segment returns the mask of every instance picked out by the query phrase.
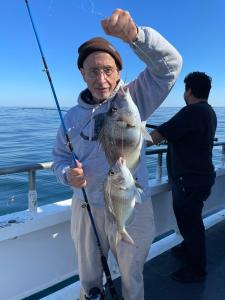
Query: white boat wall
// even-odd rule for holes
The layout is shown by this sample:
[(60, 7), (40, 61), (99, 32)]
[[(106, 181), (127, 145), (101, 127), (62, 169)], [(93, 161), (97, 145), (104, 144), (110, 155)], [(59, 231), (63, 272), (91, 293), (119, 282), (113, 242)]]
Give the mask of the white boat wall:
[[(29, 210), (5, 215), (0, 217), (0, 299), (7, 300), (19, 300), (41, 291), (75, 275), (78, 274), (74, 246), (70, 233), (71, 199), (66, 200), (39, 207), (33, 212)], [(149, 181), (152, 191), (152, 198), (155, 217), (156, 229), (156, 238), (149, 253), (148, 260), (162, 253), (177, 244), (181, 241), (181, 237), (178, 231), (174, 215), (172, 209), (172, 201), (170, 188), (167, 182), (167, 178), (161, 178), (160, 163), (158, 169), (158, 178)], [(221, 166), (216, 168), (216, 181), (211, 194), (205, 205), (203, 215), (206, 229), (225, 219), (225, 185), (224, 146), (223, 144), (222, 161)], [(119, 276), (118, 269), (113, 258), (110, 256), (109, 261), (111, 272), (113, 278)], [(73, 300), (78, 296), (78, 290), (73, 295)], [(40, 166), (35, 170), (43, 168), (43, 163), (41, 168)], [(25, 170), (27, 171), (31, 170), (31, 167)]]

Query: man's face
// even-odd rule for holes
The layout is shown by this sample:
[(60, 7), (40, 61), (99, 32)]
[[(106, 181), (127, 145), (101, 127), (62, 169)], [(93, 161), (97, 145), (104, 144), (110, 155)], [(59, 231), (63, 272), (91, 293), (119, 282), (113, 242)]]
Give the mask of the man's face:
[(85, 82), (87, 83), (87, 86), (92, 95), (94, 100), (98, 103), (106, 99), (111, 95), (115, 88), (117, 84), (117, 82), (120, 78), (120, 73), (117, 68), (114, 58), (109, 54), (105, 52), (98, 51), (92, 53), (88, 55), (83, 64), (83, 68), (80, 69)]

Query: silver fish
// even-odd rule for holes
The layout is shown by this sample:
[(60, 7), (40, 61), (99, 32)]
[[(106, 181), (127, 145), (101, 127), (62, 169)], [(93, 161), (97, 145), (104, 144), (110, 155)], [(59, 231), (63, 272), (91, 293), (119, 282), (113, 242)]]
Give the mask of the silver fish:
[(126, 230), (125, 227), (127, 221), (132, 215), (136, 202), (141, 203), (141, 195), (142, 191), (140, 187), (137, 186), (130, 171), (126, 165), (126, 160), (120, 157), (113, 167), (112, 166), (104, 182), (104, 191), (106, 206), (108, 210), (113, 216), (116, 222), (117, 226), (116, 240), (116, 244), (121, 240), (131, 244), (135, 243)]
[(141, 121), (140, 115), (137, 107), (133, 101), (129, 92), (129, 88), (123, 87), (118, 92), (116, 96), (112, 101), (109, 110), (106, 115), (99, 136), (99, 141), (105, 153), (107, 159), (110, 165), (114, 165), (119, 158), (122, 157), (126, 160), (128, 168), (132, 171), (135, 169), (139, 161), (140, 153), (144, 138), (150, 140), (151, 138)]

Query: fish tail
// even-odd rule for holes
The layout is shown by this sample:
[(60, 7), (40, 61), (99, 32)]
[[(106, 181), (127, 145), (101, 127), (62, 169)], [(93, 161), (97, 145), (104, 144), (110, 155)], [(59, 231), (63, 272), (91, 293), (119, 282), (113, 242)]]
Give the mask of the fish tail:
[(132, 245), (134, 245), (134, 241), (133, 240), (129, 234), (126, 230), (125, 228), (119, 231), (117, 231), (116, 236), (116, 245), (118, 244), (120, 240), (121, 240), (128, 243)]

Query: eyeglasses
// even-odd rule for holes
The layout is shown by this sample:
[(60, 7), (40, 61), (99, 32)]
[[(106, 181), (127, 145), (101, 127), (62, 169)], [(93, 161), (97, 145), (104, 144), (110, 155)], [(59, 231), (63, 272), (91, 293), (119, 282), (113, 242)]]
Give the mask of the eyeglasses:
[(103, 73), (105, 77), (110, 77), (116, 69), (110, 66), (106, 67), (100, 68), (93, 68), (86, 70), (85, 69), (86, 77), (90, 79), (94, 79), (98, 77), (102, 73)]

